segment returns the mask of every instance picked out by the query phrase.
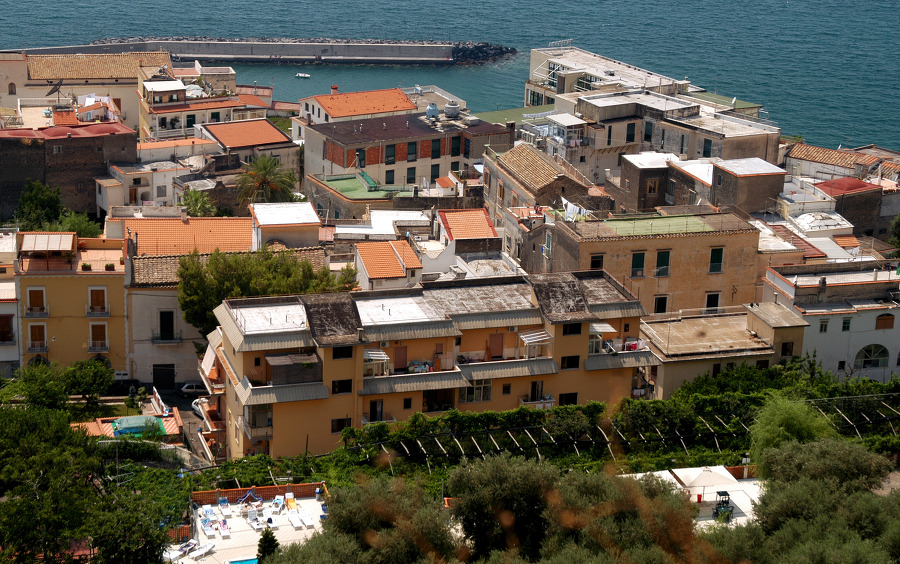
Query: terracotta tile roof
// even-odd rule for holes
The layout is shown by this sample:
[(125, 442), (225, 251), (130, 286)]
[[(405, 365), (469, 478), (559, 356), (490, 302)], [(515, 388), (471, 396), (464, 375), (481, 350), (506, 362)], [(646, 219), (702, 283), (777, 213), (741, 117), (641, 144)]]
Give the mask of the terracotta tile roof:
[(67, 110), (59, 111), (53, 111), (53, 120), (55, 126), (71, 126), (80, 124), (76, 112), (73, 110)]
[(168, 52), (133, 52), (129, 53), (93, 54), (37, 55), (27, 55), (29, 78), (33, 80), (87, 79), (98, 79), (111, 78), (137, 80), (140, 66), (151, 67), (171, 66), (171, 60)]
[[(165, 256), (136, 256), (132, 258), (133, 272), (131, 283), (131, 287), (176, 287), (178, 283), (177, 273), (180, 259), (182, 255), (167, 255)], [(293, 254), (300, 260), (308, 260), (316, 271), (327, 265), (324, 249), (316, 247), (294, 249)], [(206, 264), (211, 253), (200, 254), (201, 263)]]
[(238, 97), (243, 104), (247, 106), (255, 106), (267, 108), (271, 105), (267, 103), (258, 96), (250, 94), (239, 94)]
[(154, 114), (163, 114), (187, 111), (218, 109), (224, 109), (236, 107), (243, 107), (244, 105), (241, 101), (236, 99), (216, 100), (201, 99), (188, 101), (182, 104), (162, 106), (150, 107), (149, 113)]
[(276, 111), (297, 111), (299, 112), (302, 108), (302, 104), (294, 102), (277, 101), (273, 101), (272, 105), (272, 109)]
[(882, 174), (885, 176), (890, 176), (894, 174), (900, 173), (900, 162), (886, 161), (881, 164), (882, 170)]
[(343, 117), (402, 111), (415, 111), (417, 106), (409, 97), (398, 88), (315, 96), (311, 97), (332, 117)]
[(0, 130), (0, 137), (29, 138), (54, 139), (69, 137), (95, 137), (104, 135), (125, 134), (133, 134), (135, 131), (120, 123), (111, 123), (87, 124), (80, 123), (76, 126), (54, 126), (38, 130), (24, 129), (20, 128), (16, 129), (4, 129)]
[(853, 168), (858, 164), (866, 167), (870, 167), (877, 163), (880, 159), (875, 156), (850, 151), (836, 150), (808, 145), (801, 143), (797, 143), (791, 147), (787, 154), (788, 157), (803, 160), (838, 166), (848, 168)]
[(860, 243), (857, 238), (853, 235), (834, 235), (833, 238), (836, 244), (843, 248), (855, 248), (860, 246)]
[(523, 143), (498, 156), (497, 161), (529, 191), (536, 195), (545, 186), (560, 176), (569, 176), (564, 169), (555, 163), (548, 155), (528, 144)]
[(216, 124), (208, 124), (204, 126), (207, 130), (219, 143), (227, 148), (233, 148), (274, 144), (281, 144), (292, 141), (290, 137), (266, 119), (250, 120)]
[[(356, 248), (364, 268), (369, 279), (406, 278), (406, 268), (422, 268), (421, 264), (409, 245), (407, 241), (377, 241), (357, 243)], [(406, 263), (406, 258), (410, 259), (410, 262)]]
[(798, 249), (803, 250), (803, 259), (818, 258), (826, 258), (826, 254), (814, 246), (802, 237), (796, 234), (786, 227), (782, 225), (768, 225), (784, 241), (788, 242)]
[(404, 240), (399, 241), (390, 241), (391, 245), (397, 253), (400, 259), (406, 268), (423, 268), (423, 267), (418, 257), (410, 245), (408, 241)]
[(853, 177), (846, 177), (818, 183), (814, 186), (822, 190), (831, 196), (837, 196), (864, 191), (873, 190), (881, 190), (881, 186), (869, 183)]
[(178, 218), (136, 218), (124, 219), (123, 232), (130, 230), (138, 235), (138, 255), (155, 255), (153, 256), (187, 254), (195, 250), (201, 253), (210, 253), (218, 249), (222, 251), (248, 251), (251, 247), (252, 220), (248, 218), (225, 217), (219, 218), (194, 218), (190, 217), (185, 220)]
[(443, 210), (439, 211), (440, 218), (451, 240), (460, 239), (475, 239), (494, 238), (498, 236), (485, 208), (479, 209)]
[(449, 177), (440, 177), (435, 180), (437, 185), (443, 188), (452, 188), (457, 184)]
[(81, 113), (95, 110), (104, 107), (104, 104), (101, 102), (97, 102), (88, 106), (81, 107), (76, 110), (77, 113)]

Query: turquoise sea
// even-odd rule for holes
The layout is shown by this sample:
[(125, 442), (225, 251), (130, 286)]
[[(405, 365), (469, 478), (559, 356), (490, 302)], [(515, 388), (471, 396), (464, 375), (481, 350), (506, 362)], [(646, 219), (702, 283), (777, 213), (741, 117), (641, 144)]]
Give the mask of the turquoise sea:
[(98, 38), (134, 36), (309, 37), (417, 39), (488, 41), (516, 47), (520, 55), (496, 64), (473, 67), (314, 66), (301, 69), (313, 78), (297, 79), (298, 66), (237, 65), (239, 82), (275, 86), (276, 99), (291, 100), (328, 91), (332, 83), (345, 91), (434, 83), (466, 100), (471, 110), (484, 111), (522, 105), (529, 50), (559, 39), (573, 39), (577, 46), (674, 77), (689, 76), (691, 81), (712, 91), (764, 104), (770, 116), (787, 134), (801, 134), (811, 143), (832, 147), (874, 143), (900, 150), (900, 106), (897, 94), (900, 83), (897, 0), (806, 0), (702, 1), (693, 0), (483, 1), (476, 3), (426, 3), (407, 0), (322, 2), (274, 0), (254, 4), (232, 0), (134, 0), (100, 8), (69, 0), (32, 0), (7, 11), (7, 25), (0, 26), (0, 49), (85, 43)]

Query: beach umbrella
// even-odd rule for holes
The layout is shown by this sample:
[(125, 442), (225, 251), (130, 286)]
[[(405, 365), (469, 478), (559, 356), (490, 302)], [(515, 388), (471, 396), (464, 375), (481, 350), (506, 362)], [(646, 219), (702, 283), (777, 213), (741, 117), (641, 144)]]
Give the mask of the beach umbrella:
[(702, 488), (702, 495), (705, 495), (705, 488), (722, 484), (728, 481), (723, 475), (708, 467), (703, 467), (698, 475), (685, 484), (685, 486), (691, 488), (698, 487)]

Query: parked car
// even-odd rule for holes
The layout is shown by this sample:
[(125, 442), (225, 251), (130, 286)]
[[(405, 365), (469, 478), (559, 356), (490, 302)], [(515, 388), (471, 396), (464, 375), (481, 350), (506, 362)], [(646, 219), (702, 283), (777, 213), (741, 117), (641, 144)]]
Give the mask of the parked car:
[(124, 379), (122, 380), (114, 380), (110, 387), (107, 390), (105, 395), (112, 396), (128, 396), (133, 386), (136, 392), (139, 388), (143, 387), (148, 394), (152, 390), (152, 386), (148, 384), (135, 379)]
[(193, 400), (191, 404), (192, 409), (195, 414), (202, 419), (203, 417), (203, 412), (206, 408), (207, 404), (207, 398), (198, 398)]
[(180, 394), (184, 397), (188, 397), (192, 395), (198, 395), (207, 394), (208, 391), (202, 381), (187, 381), (180, 389)]

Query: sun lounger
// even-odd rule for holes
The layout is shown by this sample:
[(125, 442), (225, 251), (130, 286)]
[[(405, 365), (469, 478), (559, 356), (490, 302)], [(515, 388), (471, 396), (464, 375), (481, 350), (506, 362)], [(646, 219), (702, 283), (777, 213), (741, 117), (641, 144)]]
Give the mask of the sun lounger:
[(218, 530), (220, 535), (223, 539), (230, 538), (230, 527), (227, 522), (224, 518), (223, 520), (219, 522), (218, 526)]
[(306, 524), (299, 514), (298, 510), (294, 509), (290, 509), (288, 512), (288, 518), (291, 524), (295, 529), (301, 529), (306, 528)]
[(171, 562), (173, 562), (181, 558), (199, 545), (198, 541), (194, 539), (191, 539), (177, 547), (172, 547), (166, 550), (163, 555), (164, 560)]
[(271, 509), (267, 508), (263, 510), (262, 516), (262, 520), (271, 528), (278, 528), (278, 524), (274, 515)]
[(298, 508), (293, 492), (288, 492), (285, 497), (286, 497), (286, 503), (288, 509), (298, 509)]
[(307, 511), (301, 514), (303, 520), (306, 524), (306, 528), (314, 528), (316, 524), (319, 520), (312, 512)]
[(227, 497), (219, 497), (219, 509), (223, 517), (232, 517), (232, 509)]
[(202, 530), (204, 534), (207, 538), (211, 538), (215, 537), (216, 531), (216, 522), (205, 517), (200, 520)]
[(285, 506), (285, 496), (281, 495), (277, 495), (274, 499), (272, 503), (272, 509), (275, 514), (280, 514), (283, 510)]
[(208, 542), (188, 554), (189, 557), (196, 560), (201, 557), (206, 556), (212, 551), (215, 545), (211, 542)]
[(209, 519), (215, 519), (215, 514), (211, 504), (206, 504), (201, 507), (201, 515)]

